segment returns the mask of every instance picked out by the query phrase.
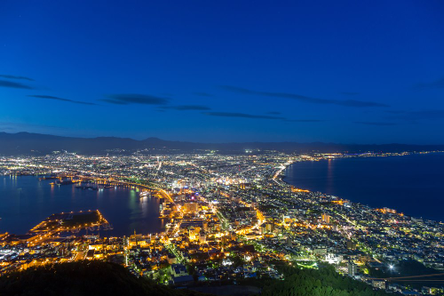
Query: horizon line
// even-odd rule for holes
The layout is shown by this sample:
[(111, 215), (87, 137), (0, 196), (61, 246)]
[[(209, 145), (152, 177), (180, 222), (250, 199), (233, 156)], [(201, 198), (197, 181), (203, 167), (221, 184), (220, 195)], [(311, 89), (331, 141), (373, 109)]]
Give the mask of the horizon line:
[(79, 139), (90, 139), (109, 138), (113, 138), (125, 140), (131, 140), (139, 142), (144, 141), (150, 139), (155, 139), (168, 142), (179, 142), (183, 143), (204, 144), (239, 144), (262, 143), (266, 144), (281, 143), (304, 144), (321, 144), (344, 145), (367, 146), (379, 146), (392, 145), (415, 146), (444, 146), (444, 144), (417, 144), (395, 143), (394, 142), (381, 144), (369, 143), (360, 144), (356, 143), (325, 142), (321, 141), (306, 142), (286, 141), (263, 141), (231, 142), (202, 142), (190, 141), (172, 140), (168, 140), (153, 136), (141, 139), (137, 139), (129, 137), (109, 136), (95, 136), (91, 137), (79, 136), (65, 136), (54, 134), (38, 133), (34, 132), (22, 131), (13, 133), (4, 131), (0, 131), (0, 133), (8, 134), (12, 135), (23, 134), (28, 134), (57, 137)]

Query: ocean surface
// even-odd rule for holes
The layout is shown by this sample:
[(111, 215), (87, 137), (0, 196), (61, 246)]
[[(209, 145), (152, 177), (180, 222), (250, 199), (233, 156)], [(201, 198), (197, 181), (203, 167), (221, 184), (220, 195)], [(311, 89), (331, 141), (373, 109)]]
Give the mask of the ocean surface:
[(441, 221), (444, 221), (444, 153), (435, 153), (431, 154), (418, 154), (399, 157), (371, 158), (356, 158), (325, 160), (317, 162), (302, 162), (294, 163), (285, 170), (285, 181), (297, 187), (314, 191), (318, 191), (378, 208), (386, 207), (391, 208), (410, 216)]
[(135, 232), (145, 234), (159, 232), (164, 230), (164, 221), (159, 218), (159, 199), (154, 197), (139, 197), (138, 191), (119, 187), (100, 191), (94, 191), (78, 189), (73, 185), (52, 186), (48, 183), (55, 181), (51, 180), (39, 181), (39, 177), (27, 176), (20, 177), (6, 176), (0, 176), (0, 233), (7, 232), (17, 234), (23, 234), (53, 213), (73, 211), (99, 210), (112, 226), (113, 230), (101, 231), (101, 236), (120, 236), (133, 234)]

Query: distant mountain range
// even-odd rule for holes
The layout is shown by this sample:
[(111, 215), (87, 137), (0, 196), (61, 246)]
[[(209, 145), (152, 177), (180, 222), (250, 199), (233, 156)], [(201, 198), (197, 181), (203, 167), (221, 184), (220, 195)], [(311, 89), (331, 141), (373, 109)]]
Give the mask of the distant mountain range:
[(299, 153), (316, 152), (341, 152), (358, 153), (370, 151), (375, 152), (427, 151), (440, 150), (444, 150), (444, 145), (417, 145), (395, 144), (373, 145), (344, 144), (324, 143), (319, 142), (311, 143), (281, 142), (256, 142), (234, 143), (198, 143), (192, 142), (170, 141), (154, 138), (148, 138), (144, 140), (136, 140), (128, 138), (107, 137), (85, 138), (67, 137), (23, 132), (11, 134), (11, 133), (0, 132), (0, 155), (43, 155), (57, 151), (65, 150), (69, 152), (75, 152), (81, 154), (129, 153), (139, 150), (147, 149), (153, 152), (157, 151), (165, 153), (184, 152), (189, 152), (201, 150), (217, 150), (223, 153), (236, 153), (243, 152), (247, 149), (274, 150), (286, 152), (295, 152)]

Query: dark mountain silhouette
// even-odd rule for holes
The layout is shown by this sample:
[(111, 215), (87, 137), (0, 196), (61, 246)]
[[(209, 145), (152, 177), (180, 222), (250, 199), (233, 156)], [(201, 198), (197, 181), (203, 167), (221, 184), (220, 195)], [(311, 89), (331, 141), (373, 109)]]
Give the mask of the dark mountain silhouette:
[(235, 143), (201, 143), (174, 141), (169, 141), (156, 138), (148, 138), (144, 140), (136, 140), (129, 138), (106, 137), (88, 138), (83, 138), (67, 137), (23, 132), (12, 134), (10, 133), (0, 132), (0, 155), (42, 155), (57, 151), (65, 150), (69, 152), (75, 152), (81, 154), (101, 154), (113, 152), (126, 153), (131, 153), (139, 150), (148, 149), (153, 152), (171, 153), (178, 152), (189, 152), (207, 149), (217, 150), (223, 153), (237, 153), (242, 152), (246, 149), (275, 150), (292, 153), (323, 152), (342, 152), (357, 153), (370, 151), (375, 152), (425, 151), (444, 150), (444, 145), (417, 145), (395, 144), (373, 145), (323, 143), (319, 142), (311, 143), (281, 142), (257, 142)]

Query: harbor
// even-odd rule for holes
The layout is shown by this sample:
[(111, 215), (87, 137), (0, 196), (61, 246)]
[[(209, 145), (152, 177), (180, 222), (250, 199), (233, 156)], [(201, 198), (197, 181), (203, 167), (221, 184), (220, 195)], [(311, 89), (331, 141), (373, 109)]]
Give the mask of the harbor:
[[(0, 209), (0, 233), (26, 234), (30, 228), (39, 223), (54, 213), (69, 212), (77, 212), (98, 209), (107, 220), (113, 225), (113, 229), (107, 229), (106, 236), (120, 236), (136, 231), (140, 233), (152, 233), (164, 231), (164, 222), (159, 218), (162, 199), (156, 197), (155, 190), (150, 190), (142, 187), (129, 185), (118, 182), (105, 182), (89, 178), (69, 185), (51, 185), (56, 179), (39, 179), (42, 177), (28, 176), (1, 176), (0, 201), (3, 205)], [(86, 188), (78, 188), (79, 185)]]

